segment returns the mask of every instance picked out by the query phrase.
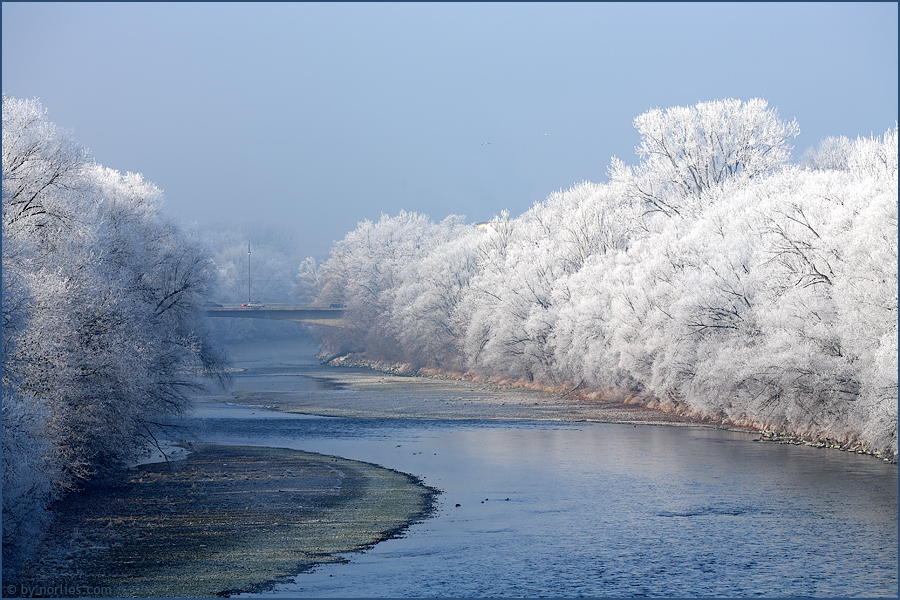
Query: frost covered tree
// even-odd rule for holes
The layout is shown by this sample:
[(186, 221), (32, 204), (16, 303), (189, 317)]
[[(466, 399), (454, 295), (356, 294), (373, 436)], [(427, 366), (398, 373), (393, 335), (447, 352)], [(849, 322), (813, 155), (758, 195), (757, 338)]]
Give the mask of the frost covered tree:
[[(69, 134), (46, 120), (44, 110), (38, 101), (19, 101), (3, 95), (3, 191), (4, 195), (3, 214), (4, 222), (11, 226), (26, 228), (34, 232), (46, 227), (46, 233), (72, 217), (72, 204), (81, 199), (84, 182), (80, 171), (91, 163), (87, 150), (73, 140)], [(61, 199), (59, 191), (66, 191), (67, 202)]]
[(829, 137), (823, 140), (814, 148), (810, 148), (800, 159), (800, 166), (807, 170), (849, 170), (849, 160), (853, 147), (853, 142), (845, 136)]
[(201, 305), (214, 275), (211, 262), (200, 244), (191, 239), (160, 215), (161, 190), (134, 173), (124, 175), (97, 165), (71, 135), (49, 122), (39, 102), (3, 97), (3, 351), (4, 569), (22, 555), (36, 530), (22, 527), (24, 511), (42, 512), (52, 499), (76, 488), (79, 482), (99, 471), (117, 468), (155, 441), (167, 418), (188, 408), (190, 393), (203, 383), (194, 373), (223, 379), (224, 356), (210, 336)]
[(561, 350), (562, 337), (557, 334), (557, 322), (561, 311), (571, 302), (572, 294), (578, 292), (568, 281), (589, 263), (624, 250), (638, 230), (638, 213), (633, 204), (613, 187), (584, 182), (568, 190), (555, 193), (512, 222), (505, 218), (495, 219), (482, 241), (475, 246), (478, 257), (478, 272), (472, 279), (464, 313), (470, 321), (464, 346), (468, 368), (477, 372), (489, 373), (520, 379), (553, 382), (561, 377), (561, 364), (570, 362), (568, 354)]
[(699, 211), (709, 195), (734, 180), (748, 180), (777, 170), (790, 159), (789, 141), (800, 133), (796, 121), (786, 122), (779, 119), (776, 110), (768, 108), (766, 100), (755, 99), (745, 102), (734, 99), (700, 103), (694, 106), (651, 110), (635, 118), (634, 124), (641, 136), (641, 144), (635, 149), (642, 162), (637, 167), (629, 167), (614, 157), (610, 170), (611, 180), (628, 182), (630, 194), (644, 202), (648, 211), (657, 211), (670, 216)]
[[(681, 403), (700, 413), (804, 433), (852, 440), (862, 436), (879, 449), (896, 452), (896, 373), (888, 366), (896, 334), (896, 173), (890, 163), (893, 132), (888, 132), (881, 142), (888, 148), (866, 150), (869, 162), (849, 171), (806, 171), (790, 168), (719, 196), (699, 218), (672, 220), (628, 252), (640, 254), (610, 287), (622, 290), (614, 301), (612, 336), (628, 335), (611, 345), (619, 349), (619, 363), (641, 387), (660, 399)], [(867, 365), (880, 364), (877, 377)]]
[(436, 246), (420, 260), (411, 262), (405, 271), (402, 283), (398, 286), (391, 311), (391, 320), (406, 363), (459, 371), (464, 370), (460, 350), (468, 315), (461, 313), (461, 302), (468, 292), (471, 278), (477, 271), (477, 261), (472, 249), (485, 233), (455, 220), (444, 222), (442, 235), (451, 238)]
[(310, 305), (316, 302), (321, 293), (322, 285), (320, 267), (315, 258), (310, 256), (305, 258), (301, 263), (295, 276), (296, 280), (294, 285), (293, 294), (300, 305)]
[(462, 217), (450, 216), (438, 224), (431, 222), (427, 216), (402, 210), (397, 217), (382, 216), (378, 222), (364, 221), (331, 249), (331, 256), (322, 267), (322, 289), (319, 302), (326, 305), (336, 302), (346, 305), (344, 319), (351, 325), (339, 331), (330, 330), (324, 331), (326, 346), (330, 353), (365, 350), (375, 357), (381, 358), (402, 355), (402, 343), (398, 338), (400, 331), (398, 324), (402, 319), (393, 319), (393, 310), (397, 293), (411, 267), (421, 261), (428, 253), (458, 232)]
[(855, 173), (857, 177), (865, 173), (877, 176), (890, 176), (890, 172), (897, 163), (896, 150), (897, 124), (881, 137), (859, 138), (852, 140), (844, 136), (826, 138), (815, 147), (808, 150), (801, 159), (800, 166), (807, 170), (836, 170)]

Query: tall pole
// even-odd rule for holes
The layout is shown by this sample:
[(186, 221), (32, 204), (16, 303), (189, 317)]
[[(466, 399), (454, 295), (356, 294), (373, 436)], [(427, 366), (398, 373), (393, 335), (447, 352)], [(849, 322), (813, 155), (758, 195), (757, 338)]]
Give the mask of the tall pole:
[(252, 302), (251, 301), (250, 276), (250, 257), (251, 253), (250, 248), (250, 243), (248, 240), (248, 297), (248, 303)]

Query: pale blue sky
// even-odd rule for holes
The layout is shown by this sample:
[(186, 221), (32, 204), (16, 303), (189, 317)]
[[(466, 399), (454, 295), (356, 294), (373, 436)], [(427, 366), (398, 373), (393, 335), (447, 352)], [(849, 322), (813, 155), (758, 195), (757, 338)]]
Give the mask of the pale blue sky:
[(185, 223), (258, 220), (293, 228), (309, 253), (321, 256), (360, 221), (406, 210), (425, 213), (438, 221), (452, 212), (480, 222), (507, 208), (516, 217), (552, 192), (584, 180), (603, 181), (612, 155), (634, 164), (638, 137), (631, 120), (646, 110), (724, 98), (765, 98), (785, 119), (798, 119), (802, 133), (795, 141), (794, 158), (829, 135), (881, 135), (898, 117), (898, 3), (621, 3), (425, 3), (2, 3), (2, 90), (13, 97), (41, 99), (51, 121), (70, 129), (105, 167), (139, 172), (165, 190), (169, 213)]

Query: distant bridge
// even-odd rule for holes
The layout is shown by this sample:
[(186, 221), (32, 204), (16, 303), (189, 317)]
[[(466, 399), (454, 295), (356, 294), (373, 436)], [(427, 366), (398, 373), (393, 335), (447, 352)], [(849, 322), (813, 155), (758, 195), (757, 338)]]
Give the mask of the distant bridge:
[(343, 308), (292, 307), (284, 306), (262, 306), (260, 307), (208, 307), (206, 311), (208, 316), (222, 318), (248, 318), (282, 320), (341, 327), (347, 325), (342, 319), (344, 312)]

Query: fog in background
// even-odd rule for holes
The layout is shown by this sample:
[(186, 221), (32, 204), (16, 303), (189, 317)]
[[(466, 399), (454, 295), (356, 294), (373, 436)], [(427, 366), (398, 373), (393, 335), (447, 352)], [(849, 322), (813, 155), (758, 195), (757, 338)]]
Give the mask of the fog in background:
[(2, 92), (18, 98), (39, 98), (51, 121), (70, 130), (105, 167), (138, 172), (164, 189), (168, 213), (186, 225), (219, 226), (223, 223), (277, 225), (294, 231), (299, 254), (326, 257), (331, 244), (356, 227), (357, 222), (404, 210), (425, 213), (438, 221), (449, 214), (465, 214), (469, 222), (485, 221), (506, 208), (515, 217), (552, 193), (586, 180), (605, 181), (611, 156), (633, 163), (639, 139), (631, 121), (646, 110), (724, 98), (764, 98), (786, 119), (798, 120), (802, 133), (794, 141), (794, 160), (827, 136), (881, 135), (897, 120), (897, 7), (896, 3), (654, 4), (557, 3), (449, 4), (308, 3), (2, 3)]

